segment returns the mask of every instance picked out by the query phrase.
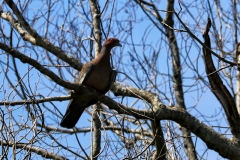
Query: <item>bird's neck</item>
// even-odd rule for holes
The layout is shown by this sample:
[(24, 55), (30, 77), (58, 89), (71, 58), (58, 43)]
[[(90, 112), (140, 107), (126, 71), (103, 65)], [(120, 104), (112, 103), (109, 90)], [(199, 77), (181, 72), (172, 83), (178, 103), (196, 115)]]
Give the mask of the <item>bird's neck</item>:
[(110, 48), (103, 46), (100, 53), (97, 58), (98, 58), (102, 59), (100, 61), (105, 64), (109, 64), (110, 66), (110, 57), (111, 55), (110, 54), (111, 48)]

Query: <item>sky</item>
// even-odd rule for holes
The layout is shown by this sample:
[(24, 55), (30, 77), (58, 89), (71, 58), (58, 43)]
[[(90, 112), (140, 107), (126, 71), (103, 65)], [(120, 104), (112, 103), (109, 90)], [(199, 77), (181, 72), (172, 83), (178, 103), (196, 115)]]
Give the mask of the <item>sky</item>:
[[(205, 79), (203, 61), (201, 57), (201, 49), (197, 48), (196, 42), (189, 36), (181, 33), (176, 33), (178, 40), (179, 47), (184, 56), (181, 57), (182, 62), (184, 79), (183, 78), (184, 91), (190, 91), (184, 95), (186, 100), (185, 102), (189, 112), (194, 116), (199, 117), (200, 120), (211, 126), (217, 125), (226, 126), (226, 122), (222, 119), (223, 115), (219, 114), (216, 118), (214, 115), (217, 115), (221, 109), (221, 105), (217, 101), (215, 97), (207, 87), (202, 87), (203, 83), (194, 79), (192, 75), (197, 75), (189, 68), (190, 60), (194, 62), (193, 66), (197, 68), (201, 74)], [(140, 8), (136, 8), (132, 11), (130, 4), (118, 12), (117, 19), (113, 19), (112, 26), (118, 27), (113, 22), (120, 20), (124, 21), (131, 16), (139, 22), (137, 23), (134, 22), (130, 25), (127, 21), (123, 26), (122, 33), (114, 34), (110, 32), (109, 36), (118, 36), (123, 39), (122, 41), (123, 45), (126, 44), (131, 43), (132, 38), (127, 36), (127, 30), (131, 27), (133, 28), (132, 33), (133, 40), (135, 44), (142, 44), (142, 36), (147, 41), (149, 45), (163, 48), (155, 48), (156, 51), (160, 49), (161, 51), (157, 61), (158, 70), (162, 73), (171, 73), (171, 66), (170, 51), (165, 49), (161, 41), (166, 41), (159, 31), (154, 28), (147, 19), (146, 15), (143, 14)], [(19, 69), (22, 76), (24, 76), (24, 82), (26, 86), (30, 85), (33, 90), (33, 93), (40, 94), (46, 97), (49, 96), (60, 96), (67, 95), (68, 91), (60, 87), (58, 92), (52, 92), (47, 88), (44, 87), (43, 82), (49, 83), (49, 79), (43, 75), (41, 75), (33, 69), (17, 60), (16, 59), (18, 69)], [(67, 52), (73, 54), (76, 49), (74, 47), (71, 51), (66, 45), (71, 43), (75, 44), (77, 39), (71, 32), (70, 26), (63, 24), (63, 21), (53, 16), (52, 19), (47, 36), (54, 38), (54, 24), (64, 27), (64, 31), (68, 34), (56, 35), (54, 41), (55, 45), (59, 46)], [(83, 25), (81, 19), (83, 19), (79, 13), (69, 13), (68, 21), (72, 21), (75, 23), (79, 23), (78, 35), (83, 35), (86, 37), (91, 34), (87, 25)], [(133, 48), (129, 47), (122, 48), (115, 48), (113, 51), (115, 56), (122, 61), (123, 64), (130, 64), (131, 60), (128, 52), (133, 52)], [(39, 8), (42, 8), (41, 12), (44, 16), (47, 10), (46, 6), (39, 1), (33, 1), (30, 5), (31, 11), (24, 15), (31, 20), (32, 15), (37, 13)], [(164, 103), (167, 105), (174, 102), (174, 97), (171, 97), (172, 84), (166, 83), (166, 76), (159, 76), (157, 80), (163, 84), (160, 89), (165, 90), (170, 94), (167, 94), (172, 101), (170, 102), (162, 97)], [(0, 72), (4, 86), (0, 95), (4, 99), (10, 99), (4, 95), (11, 95), (11, 99), (17, 100), (22, 99), (14, 94), (7, 84), (4, 78), (4, 72)], [(54, 8), (53, 15), (59, 15), (64, 14), (64, 10), (72, 6), (63, 1)], [(17, 116), (21, 115), (22, 122), (26, 121), (26, 112), (24, 107), (15, 106), (11, 108)], [(91, 120), (87, 114), (84, 114), (76, 125), (82, 127), (89, 126)], [(84, 147), (90, 146), (91, 138), (88, 134), (78, 134), (79, 137)], [(41, 25), (44, 24), (44, 17), (40, 17), (40, 20), (34, 24), (34, 28), (42, 35), (46, 32)], [(153, 51), (146, 47), (140, 46), (136, 48), (138, 53), (141, 58)], [(190, 26), (196, 23), (200, 18), (193, 19), (190, 15), (184, 14), (185, 16), (184, 22)], [(43, 108), (45, 115), (45, 120), (49, 122), (53, 120), (60, 122), (60, 118), (53, 117), (45, 108)], [(64, 114), (68, 101), (62, 102), (54, 102), (55, 106)], [(196, 143), (197, 145), (199, 154), (202, 155), (205, 151), (206, 146), (199, 138)], [(135, 86), (130, 79), (127, 79), (122, 82), (125, 77), (123, 75), (119, 74), (117, 78), (118, 81), (127, 85)], [(60, 141), (66, 144), (71, 144), (76, 141), (75, 135), (71, 135), (66, 139), (64, 138)], [(20, 50), (33, 58), (37, 57), (32, 50), (28, 49), (19, 47)], [(218, 154), (214, 151), (208, 150), (209, 151), (203, 155), (211, 159), (217, 158)], [(197, 11), (193, 8), (189, 8), (194, 16), (198, 14), (204, 16), (206, 21), (208, 15), (203, 11)], [(45, 58), (45, 52), (41, 48), (35, 47), (37, 52), (39, 53), (38, 58), (40, 60)], [(135, 73), (139, 73), (142, 77), (146, 77), (143, 72), (136, 70), (129, 70), (129, 75), (134, 78)], [(163, 1), (159, 1), (159, 10), (165, 10), (166, 5)], [(5, 54), (0, 54), (0, 60), (6, 63), (8, 59)], [(189, 47), (189, 55), (185, 54), (184, 45), (187, 44), (194, 47)], [(124, 2), (119, 0), (115, 6), (116, 8), (120, 8), (124, 6)], [(65, 38), (68, 37), (69, 42), (62, 44), (57, 39)], [(202, 40), (202, 29), (194, 34)], [(110, 8), (103, 16), (106, 20), (111, 12), (111, 11)], [(9, 73), (10, 77), (15, 77), (14, 80), (17, 81), (14, 74), (10, 69)], [(149, 32), (148, 36), (144, 36), (143, 28)], [(198, 25), (202, 28), (204, 27), (204, 22), (200, 21)], [(6, 24), (5, 32), (9, 35), (9, 28)], [(103, 139), (114, 137), (112, 134), (105, 138), (103, 133)], [(81, 59), (84, 63), (90, 59), (85, 58)], [(125, 103), (131, 104), (133, 102), (127, 99)], [(28, 82), (28, 76), (35, 80)], [(211, 124), (205, 122), (206, 119), (212, 121)], [(194, 89), (201, 88), (202, 92), (199, 92)], [(180, 9), (176, 1), (176, 10)], [(6, 70), (6, 66), (2, 65), (2, 70)], [(76, 6), (77, 10), (81, 10), (80, 6)], [(161, 11), (161, 15), (164, 17), (165, 13)], [(73, 17), (78, 17), (78, 20), (73, 20)], [(39, 62), (47, 65), (46, 61)], [(53, 105), (49, 103), (44, 104), (47, 106)], [(48, 139), (47, 143), (52, 143), (56, 145)], [(179, 29), (183, 26), (174, 26)], [(141, 107), (142, 103), (135, 105)], [(85, 55), (85, 50), (80, 52)], [(53, 86), (56, 84), (52, 83), (48, 85)], [(56, 122), (51, 124), (56, 127)], [(122, 66), (114, 66), (118, 69)], [(29, 70), (30, 70), (29, 74), (24, 74)], [(195, 84), (195, 87), (188, 87), (194, 84)], [(205, 119), (199, 116), (205, 115)], [(75, 148), (79, 147), (76, 143)], [(61, 135), (59, 137), (63, 137), (66, 135)], [(113, 62), (117, 62), (115, 58)], [(124, 72), (128, 72), (127, 68)], [(3, 92), (7, 90), (7, 94)], [(120, 101), (121, 97), (116, 101)], [(164, 120), (164, 124), (168, 122)], [(31, 133), (28, 137), (32, 137)], [(220, 24), (216, 23), (217, 27)], [(72, 79), (68, 81), (73, 81), (73, 76)], [(12, 43), (17, 43), (17, 39), (16, 41)], [(214, 20), (218, 23), (217, 19)]]

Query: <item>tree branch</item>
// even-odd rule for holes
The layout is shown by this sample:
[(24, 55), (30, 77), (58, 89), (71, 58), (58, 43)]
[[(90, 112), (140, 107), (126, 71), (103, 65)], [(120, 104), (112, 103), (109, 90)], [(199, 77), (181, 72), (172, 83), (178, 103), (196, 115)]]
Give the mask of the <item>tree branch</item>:
[(108, 97), (107, 98), (106, 96), (101, 98), (101, 102), (107, 105), (110, 109), (114, 109), (115, 110), (120, 114), (127, 114), (133, 116), (138, 119), (152, 119), (155, 117), (161, 120), (172, 120), (176, 122), (180, 125), (188, 129), (189, 130), (204, 141), (209, 148), (214, 150), (220, 154), (222, 156), (226, 158), (233, 159), (238, 159), (240, 155), (240, 153), (239, 144), (233, 140), (230, 140), (226, 138), (222, 135), (218, 133), (191, 115), (185, 110), (179, 107), (173, 107), (161, 108), (156, 112), (155, 113), (150, 111), (143, 110), (139, 110), (124, 106), (118, 103), (117, 103)]
[[(5, 0), (5, 1), (8, 5), (11, 8), (18, 19), (18, 21), (14, 19), (14, 17), (9, 13), (7, 14), (3, 13), (0, 9), (0, 13), (1, 17), (10, 22), (12, 26), (16, 29), (23, 38), (23, 39), (28, 41), (35, 45), (42, 46), (40, 47), (44, 48), (62, 60), (68, 63), (69, 65), (78, 70), (81, 70), (82, 66), (82, 63), (77, 59), (63, 51), (62, 49), (56, 46), (46, 39), (40, 36), (28, 23), (24, 18), (20, 11), (18, 9), (14, 2), (11, 0)], [(26, 30), (27, 32), (24, 31), (21, 27), (22, 25)], [(28, 32), (29, 34), (26, 33)]]
[[(203, 54), (206, 72), (207, 75), (211, 86), (211, 89), (214, 94), (222, 105), (226, 114), (229, 123), (233, 134), (236, 138), (240, 138), (240, 117), (237, 110), (235, 100), (227, 88), (222, 81), (217, 72), (212, 59), (211, 52), (203, 46)], [(211, 48), (211, 42), (208, 33), (210, 31), (211, 25), (211, 21), (209, 17), (207, 22), (205, 30), (203, 34), (203, 37), (205, 41), (204, 44), (209, 48)]]
[(61, 156), (59, 156), (53, 153), (46, 151), (48, 150), (43, 150), (37, 147), (32, 146), (31, 144), (29, 145), (30, 144), (18, 143), (14, 143), (7, 141), (9, 142), (4, 141), (0, 141), (1, 145), (6, 146), (16, 147), (16, 149), (23, 149), (27, 151), (30, 151), (39, 155), (43, 157), (43, 158), (52, 159), (62, 160), (66, 160), (66, 158)]
[(17, 58), (24, 63), (27, 63), (31, 65), (39, 71), (44, 74), (50, 78), (55, 82), (61, 86), (62, 86), (66, 88), (74, 90), (78, 90), (79, 89), (79, 85), (77, 84), (71, 83), (61, 79), (53, 72), (44, 67), (37, 61), (29, 57), (14, 49), (8, 46), (3, 43), (0, 42), (0, 48), (8, 53), (14, 57)]

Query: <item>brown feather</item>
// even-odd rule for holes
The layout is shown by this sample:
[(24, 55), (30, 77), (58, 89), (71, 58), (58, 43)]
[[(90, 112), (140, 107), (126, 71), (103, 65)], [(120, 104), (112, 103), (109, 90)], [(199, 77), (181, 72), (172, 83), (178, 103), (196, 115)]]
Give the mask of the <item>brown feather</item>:
[[(116, 38), (111, 38), (106, 40), (98, 57), (92, 61), (87, 63), (83, 66), (81, 71), (77, 80), (77, 83), (79, 83), (92, 88), (104, 94), (109, 90), (116, 77), (116, 71), (111, 68), (110, 61), (110, 56), (111, 56), (110, 52), (113, 47), (117, 46), (121, 46), (118, 39)], [(69, 103), (65, 114), (60, 124), (62, 127), (69, 128), (73, 128), (76, 124), (79, 119), (86, 108), (93, 104), (97, 103), (97, 101), (91, 97), (87, 97), (83, 95), (80, 95), (76, 98), (72, 99)]]

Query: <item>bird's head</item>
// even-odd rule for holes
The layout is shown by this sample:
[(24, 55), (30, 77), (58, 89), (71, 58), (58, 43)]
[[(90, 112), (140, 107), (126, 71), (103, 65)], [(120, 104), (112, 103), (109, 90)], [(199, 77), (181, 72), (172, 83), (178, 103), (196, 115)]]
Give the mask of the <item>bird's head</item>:
[(104, 46), (112, 48), (116, 46), (121, 46), (119, 47), (123, 46), (121, 45), (119, 40), (116, 38), (109, 38), (104, 42)]

